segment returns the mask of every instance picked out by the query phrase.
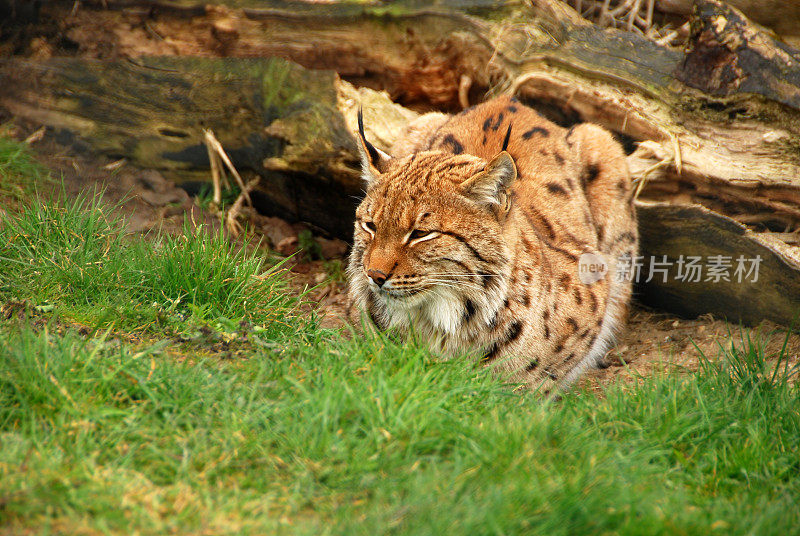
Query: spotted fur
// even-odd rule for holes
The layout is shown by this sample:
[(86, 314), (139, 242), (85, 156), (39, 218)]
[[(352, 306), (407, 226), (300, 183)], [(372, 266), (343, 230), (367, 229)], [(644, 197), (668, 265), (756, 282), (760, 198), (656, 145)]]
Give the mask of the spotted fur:
[[(482, 362), (515, 381), (546, 392), (566, 388), (605, 354), (622, 324), (631, 295), (631, 281), (616, 277), (620, 256), (636, 254), (638, 239), (629, 174), (622, 148), (607, 131), (596, 125), (582, 124), (567, 130), (548, 121), (513, 98), (501, 97), (451, 117), (443, 114), (426, 114), (411, 124), (392, 149), (392, 157), (374, 149), (360, 134), (367, 194), (357, 210), (353, 246), (348, 268), (350, 302), (354, 316), (364, 311), (380, 329), (421, 334), (443, 357), (473, 352)], [(610, 269), (605, 279), (585, 285), (579, 276), (579, 258), (586, 252), (604, 258)]]

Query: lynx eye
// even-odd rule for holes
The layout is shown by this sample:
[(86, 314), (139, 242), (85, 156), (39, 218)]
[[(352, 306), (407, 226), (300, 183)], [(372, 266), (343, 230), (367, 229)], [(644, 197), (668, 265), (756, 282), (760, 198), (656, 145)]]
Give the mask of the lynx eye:
[(367, 232), (371, 235), (374, 235), (376, 231), (376, 227), (373, 221), (363, 221), (363, 219), (360, 223), (361, 227)]
[(407, 235), (406, 242), (412, 245), (422, 242), (430, 240), (436, 238), (440, 233), (436, 231), (432, 230), (426, 230), (414, 229)]

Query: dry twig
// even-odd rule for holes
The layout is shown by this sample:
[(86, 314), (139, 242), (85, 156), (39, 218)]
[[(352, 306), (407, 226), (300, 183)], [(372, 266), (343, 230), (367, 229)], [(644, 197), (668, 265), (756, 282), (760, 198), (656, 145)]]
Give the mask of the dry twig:
[[(210, 129), (204, 129), (204, 135), (205, 141), (209, 155), (211, 161), (212, 159), (212, 179), (214, 176), (214, 170), (215, 164), (213, 162), (216, 158), (217, 175), (222, 168), (219, 162), (221, 160), (228, 169), (245, 195), (248, 205), (252, 206), (252, 202), (249, 195), (246, 191), (245, 183), (234, 166), (218, 140)], [(215, 181), (215, 202), (220, 203), (216, 200), (217, 190), (217, 184)], [(220, 194), (220, 202), (221, 200), (221, 192)]]
[(245, 198), (249, 199), (249, 192), (255, 188), (260, 180), (260, 176), (255, 178), (247, 183), (234, 203), (229, 210), (225, 219), (225, 225), (228, 232), (234, 236), (238, 236), (241, 230), (241, 225), (238, 223), (237, 218), (243, 206)]
[(39, 141), (43, 138), (46, 132), (46, 126), (42, 126), (26, 138), (24, 141), (25, 144), (30, 145)]
[(239, 195), (234, 203), (228, 211), (226, 216), (222, 211), (219, 215), (227, 230), (235, 236), (239, 234), (241, 227), (237, 222), (237, 218), (246, 200), (248, 206), (252, 207), (252, 201), (250, 197), (250, 192), (258, 183), (260, 178), (255, 179), (246, 184), (234, 166), (221, 144), (210, 129), (204, 129), (204, 140), (208, 153), (213, 186), (213, 201), (217, 208), (221, 210), (223, 181), (226, 188), (231, 188), (225, 172), (225, 167), (231, 173), (241, 190)]
[(671, 46), (680, 45), (689, 33), (682, 27), (676, 30), (671, 28), (670, 24), (658, 25), (654, 19), (656, 8), (655, 0), (566, 0), (582, 17), (602, 27), (623, 29), (641, 34), (653, 40), (663, 46)]

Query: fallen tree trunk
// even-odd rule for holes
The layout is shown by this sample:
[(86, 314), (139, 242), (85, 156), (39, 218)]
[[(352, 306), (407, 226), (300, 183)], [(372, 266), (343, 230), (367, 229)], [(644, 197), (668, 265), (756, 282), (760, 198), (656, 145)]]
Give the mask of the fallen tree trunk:
[[(557, 0), (535, 0), (532, 5), (478, 1), (468, 3), (448, 2), (445, 8), (419, 10), (400, 2), (388, 7), (371, 4), (309, 4), (305, 2), (240, 0), (204, 7), (191, 0), (106, 0), (87, 4), (108, 5), (110, 10), (80, 8), (65, 32), (85, 57), (136, 57), (145, 53), (235, 57), (280, 56), (312, 69), (332, 69), (348, 81), (388, 90), (392, 99), (411, 107), (456, 111), (490, 92), (513, 91), (563, 124), (592, 120), (621, 135), (631, 149), (641, 144), (631, 161), (635, 175), (647, 181), (641, 195), (646, 199), (666, 201), (677, 198), (701, 204), (732, 217), (757, 214), (768, 231), (792, 230), (800, 221), (800, 64), (798, 53), (761, 32), (736, 11), (715, 0), (698, 0), (687, 51), (680, 51), (657, 45), (639, 34), (596, 28)], [(66, 16), (53, 5), (53, 16)], [(193, 21), (187, 33), (185, 18)]]
[(349, 233), (354, 199), (360, 192), (355, 144), (337, 108), (336, 75), (331, 72), (309, 71), (280, 59), (248, 60), (227, 60), (203, 58), (155, 58), (140, 62), (58, 59), (36, 62), (13, 60), (4, 63), (0, 72), (0, 103), (16, 117), (25, 118), (53, 128), (57, 138), (80, 149), (87, 147), (116, 158), (126, 158), (143, 167), (159, 169), (168, 178), (181, 182), (210, 180), (209, 161), (202, 131), (207, 128), (213, 131), (240, 171), (261, 174), (265, 186), (255, 198), (263, 210), (294, 221), (303, 220), (340, 237)]
[[(494, 93), (512, 92), (562, 125), (591, 120), (617, 133), (628, 149), (631, 169), (640, 186), (640, 199), (652, 204), (643, 214), (643, 252), (645, 256), (680, 255), (664, 238), (665, 232), (700, 237), (692, 230), (710, 211), (791, 243), (800, 224), (800, 55), (751, 24), (739, 12), (716, 0), (697, 0), (687, 48), (681, 51), (658, 45), (638, 34), (597, 28), (556, 0), (535, 0), (531, 3), (451, 2), (420, 11), (411, 4), (310, 4), (291, 0), (219, 2), (207, 7), (190, 0), (85, 2), (72, 16), (64, 33), (83, 57), (140, 59), (89, 66), (77, 64), (68, 68), (71, 93), (64, 95), (60, 75), (35, 76), (37, 92), (21, 92), (21, 72), (59, 71), (36, 61), (4, 68), (5, 76), (20, 82), (0, 88), (0, 103), (16, 114), (47, 123), (69, 117), (82, 119), (59, 126), (95, 148), (193, 178), (205, 166), (195, 132), (210, 125), (238, 165), (263, 175), (261, 195), (269, 211), (293, 219), (303, 219), (340, 237), (349, 235), (354, 199), (360, 192), (355, 151), (347, 127), (359, 97), (332, 73), (308, 72), (274, 60), (233, 59), (256, 56), (281, 56), (309, 68), (330, 68), (348, 81), (388, 90), (391, 99), (415, 108), (454, 111)], [(386, 96), (365, 107), (368, 117), (383, 117), (376, 109), (392, 111), (381, 135), (387, 147), (393, 135), (414, 113), (394, 107)], [(161, 88), (132, 101), (112, 117), (106, 104), (117, 99), (126, 77)], [(682, 313), (723, 312), (706, 303), (715, 292), (734, 297), (733, 291), (719, 286), (687, 294)], [(225, 60), (196, 61), (141, 58), (142, 54), (234, 56)], [(770, 318), (786, 324), (797, 299), (793, 296)], [(74, 74), (99, 70), (116, 82), (96, 90), (99, 81)], [(686, 226), (668, 208), (680, 204), (704, 207), (706, 212), (682, 211)], [(42, 16), (65, 16), (66, 2), (43, 7)], [(737, 295), (727, 302), (747, 307), (753, 296)], [(788, 259), (778, 246), (757, 242), (779, 258)], [(781, 261), (786, 278), (797, 277), (795, 265)], [(730, 310), (748, 321), (763, 313), (762, 307), (752, 315)], [(275, 107), (264, 99), (272, 94), (280, 96)], [(29, 53), (49, 55), (55, 51), (46, 47)], [(141, 124), (126, 125), (125, 118), (136, 117)], [(758, 240), (745, 232), (743, 240)], [(136, 115), (137, 105), (148, 111)]]

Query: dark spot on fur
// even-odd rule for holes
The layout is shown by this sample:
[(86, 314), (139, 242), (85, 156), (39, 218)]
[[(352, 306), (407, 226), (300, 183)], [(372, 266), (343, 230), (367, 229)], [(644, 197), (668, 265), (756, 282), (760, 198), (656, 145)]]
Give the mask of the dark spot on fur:
[(550, 314), (549, 310), (545, 309), (543, 313), (543, 318), (545, 322), (549, 320), (550, 316)]
[(575, 301), (577, 305), (581, 305), (583, 301), (583, 299), (581, 293), (580, 288), (576, 286), (576, 287), (573, 288), (573, 293)]
[(508, 309), (510, 305), (510, 302), (508, 298), (507, 297), (504, 301), (504, 305), (503, 303), (504, 308)]
[(518, 98), (514, 96), (510, 98), (510, 102), (514, 103), (518, 103), (520, 102)]
[(596, 227), (597, 229), (598, 241), (602, 243), (604, 239), (605, 231), (604, 226), (600, 224), (599, 223)]
[(570, 285), (571, 283), (571, 279), (569, 275), (567, 274), (562, 274), (559, 278), (559, 286), (560, 286), (562, 290), (566, 291)]
[(554, 353), (559, 353), (564, 349), (564, 345), (563, 342), (558, 342), (554, 348)]
[(575, 187), (574, 183), (571, 178), (567, 178), (566, 180), (568, 187), (571, 191), (575, 189)]
[(586, 167), (585, 172), (582, 177), (584, 185), (593, 183), (597, 179), (599, 175), (599, 166), (596, 164), (592, 164)]
[(522, 241), (526, 251), (530, 253), (534, 251), (534, 247), (531, 241), (525, 237), (522, 237)]
[(489, 362), (496, 358), (497, 355), (501, 348), (497, 343), (496, 343), (491, 346), (489, 350), (483, 358), (482, 361), (485, 362)]
[(570, 353), (564, 361), (565, 363), (570, 361), (574, 358), (576, 354), (573, 352), (571, 353)]
[(476, 312), (476, 308), (474, 303), (471, 299), (467, 299), (464, 304), (465, 308), (464, 319), (462, 320), (466, 323), (474, 316)]
[(482, 145), (486, 145), (487, 141), (487, 136), (484, 134), (482, 141)]
[(549, 220), (542, 215), (540, 215), (540, 223), (544, 226), (548, 236), (551, 239), (555, 239), (555, 233), (553, 225), (549, 221)]
[(627, 185), (626, 181), (622, 180), (620, 180), (617, 184), (617, 188), (619, 192), (619, 197), (624, 197), (627, 193)]
[(594, 335), (589, 339), (589, 344), (590, 348), (595, 342), (597, 337), (598, 336)]
[(500, 112), (498, 115), (496, 122), (491, 127), (493, 131), (497, 131), (501, 125), (504, 119), (504, 113)]
[(579, 334), (579, 338), (582, 339), (586, 338), (588, 336), (589, 330), (588, 328), (587, 328)]
[(549, 131), (541, 127), (535, 127), (527, 131), (522, 134), (522, 139), (527, 140), (533, 136), (538, 133), (543, 137), (549, 137)]
[(560, 153), (556, 152), (553, 155), (555, 159), (559, 165), (563, 165), (565, 163), (565, 159), (564, 158)]
[(567, 196), (568, 194), (566, 190), (560, 185), (553, 182), (549, 182), (546, 186), (548, 190), (551, 194), (563, 196)]
[(512, 322), (504, 336), (504, 340), (493, 344), (490, 349), (484, 357), (482, 361), (487, 362), (493, 360), (504, 347), (514, 342), (521, 334), (523, 326), (519, 320)]
[(575, 128), (573, 125), (568, 131), (565, 137), (565, 141), (570, 148), (572, 147), (573, 143), (571, 140), (571, 136), (574, 134)]
[[(485, 133), (491, 126), (492, 118), (490, 117), (486, 119), (483, 124), (482, 129)], [(484, 139), (485, 141), (485, 136)]]
[(576, 262), (578, 261), (578, 257), (574, 254), (562, 248), (555, 246), (551, 244), (548, 244), (548, 247), (553, 250), (556, 251), (566, 257), (571, 261)]
[(442, 145), (449, 145), (451, 150), (455, 154), (461, 154), (464, 150), (463, 146), (452, 134), (448, 134), (443, 140)]
[(548, 326), (546, 324), (544, 327), (544, 335), (545, 339), (550, 339), (550, 331)]
[(590, 304), (589, 306), (592, 313), (596, 312), (598, 307), (597, 300), (597, 299), (594, 294), (594, 293), (589, 292), (589, 298)]
[(566, 322), (570, 327), (573, 333), (577, 332), (579, 328), (577, 321), (573, 318), (571, 317), (566, 320)]
[(505, 109), (511, 113), (515, 113), (519, 110), (518, 109), (517, 107), (513, 105), (510, 105)]
[(510, 326), (505, 336), (505, 344), (509, 344), (516, 340), (521, 334), (523, 326), (521, 321), (515, 320)]
[(525, 369), (527, 372), (531, 372), (535, 370), (539, 365), (539, 361), (538, 359), (534, 359), (527, 365)]
[(530, 224), (532, 228), (537, 229), (541, 227), (550, 240), (554, 240), (556, 236), (552, 225), (544, 216), (537, 212), (530, 213), (530, 211), (524, 210), (523, 212)]
[[(492, 264), (485, 258), (462, 236), (454, 232), (450, 231), (440, 231), (441, 234), (452, 237), (462, 243), (472, 254), (476, 258), (480, 261), (488, 264)], [(505, 259), (498, 259), (492, 262), (501, 264), (507, 261)]]
[(544, 371), (552, 380), (557, 380), (558, 378), (558, 376), (548, 368), (545, 368)]

